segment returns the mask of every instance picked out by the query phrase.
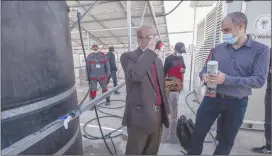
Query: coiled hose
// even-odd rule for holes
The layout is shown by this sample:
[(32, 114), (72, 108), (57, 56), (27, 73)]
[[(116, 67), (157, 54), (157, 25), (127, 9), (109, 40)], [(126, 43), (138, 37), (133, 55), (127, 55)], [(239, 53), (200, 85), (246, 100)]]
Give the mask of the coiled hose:
[[(113, 146), (115, 155), (117, 155), (117, 152), (116, 147), (113, 141), (113, 137), (114, 138), (121, 136), (122, 134), (121, 132), (116, 134), (115, 133), (119, 130), (123, 128), (123, 126), (121, 126), (118, 128), (108, 133), (101, 137), (94, 136), (88, 133), (86, 130), (87, 125), (93, 121), (97, 120), (98, 121), (102, 118), (114, 118), (123, 119), (123, 117), (121, 116), (116, 115), (108, 113), (105, 112), (98, 108), (111, 109), (120, 109), (124, 107), (124, 105), (122, 106), (117, 107), (101, 106), (106, 103), (104, 102), (95, 107), (97, 111), (103, 114), (104, 114), (104, 116), (100, 116), (99, 118), (98, 114), (96, 114), (96, 118), (94, 118), (85, 123), (83, 127), (84, 135), (82, 136), (88, 139), (93, 140), (106, 139), (110, 139), (111, 142)], [(113, 101), (124, 102), (125, 104), (125, 100), (111, 100), (111, 102)], [(112, 153), (114, 153), (109, 149), (108, 148), (109, 153), (111, 153), (113, 155)], [(98, 126), (101, 127), (101, 125)], [(114, 134), (116, 135), (113, 135)]]
[[(188, 97), (193, 94), (194, 94), (194, 97), (198, 96), (197, 95), (196, 91), (194, 89), (193, 91), (187, 94), (185, 98), (185, 102), (187, 106), (194, 115), (196, 116), (197, 113), (196, 113), (190, 105), (188, 101)], [(216, 147), (217, 146), (217, 142), (213, 134), (212, 135), (212, 131), (213, 131), (217, 128), (209, 130), (208, 134), (210, 135), (212, 139), (215, 146)], [(200, 105), (200, 104), (197, 100), (196, 103)]]

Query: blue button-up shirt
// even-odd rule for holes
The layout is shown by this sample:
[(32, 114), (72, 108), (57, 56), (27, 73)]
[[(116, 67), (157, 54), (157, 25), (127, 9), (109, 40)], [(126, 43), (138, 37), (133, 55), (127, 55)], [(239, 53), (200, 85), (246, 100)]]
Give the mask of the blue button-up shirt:
[[(270, 59), (269, 47), (261, 43), (252, 40), (250, 36), (248, 36), (248, 39), (242, 47), (235, 49), (230, 45), (226, 43), (222, 43), (217, 46), (213, 49), (209, 60), (214, 60), (218, 61), (218, 69), (225, 74), (226, 74), (224, 83), (217, 86), (217, 93), (229, 96), (240, 97), (244, 97), (248, 96), (252, 94), (252, 88), (259, 88), (263, 87), (266, 81), (268, 73), (269, 67), (269, 57)], [(207, 68), (206, 63), (204, 67), (199, 74), (200, 78), (207, 72)]]

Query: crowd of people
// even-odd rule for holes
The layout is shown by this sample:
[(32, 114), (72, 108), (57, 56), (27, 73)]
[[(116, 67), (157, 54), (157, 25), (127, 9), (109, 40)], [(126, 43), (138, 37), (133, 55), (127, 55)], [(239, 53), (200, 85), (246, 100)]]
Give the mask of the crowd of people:
[[(251, 36), (246, 33), (247, 26), (248, 22), (245, 14), (240, 12), (234, 12), (227, 15), (222, 21), (221, 27), (223, 36), (223, 43), (216, 45), (211, 51), (205, 63), (212, 60), (218, 61), (218, 74), (210, 76), (207, 72), (207, 65), (205, 64), (199, 75), (200, 79), (204, 84), (209, 83), (217, 85), (215, 96), (205, 95), (197, 112), (193, 136), (190, 142), (190, 147), (188, 151), (188, 155), (199, 155), (202, 153), (204, 140), (213, 123), (217, 120), (217, 136), (218, 144), (214, 152), (215, 155), (229, 155), (234, 144), (236, 136), (243, 122), (248, 103), (248, 98), (252, 93), (252, 88), (260, 88), (264, 86), (267, 80), (267, 88), (265, 97), (265, 131), (266, 145), (251, 149), (257, 153), (271, 153), (271, 48), (257, 41), (252, 40)], [(165, 91), (165, 79), (178, 79), (182, 87), (186, 68), (182, 54), (186, 53), (185, 46), (181, 41), (177, 43), (172, 54), (166, 57), (164, 64), (157, 54), (161, 52), (156, 46), (160, 39), (156, 37), (156, 31), (152, 26), (144, 25), (137, 28), (137, 34), (138, 48), (133, 51), (123, 53), (120, 58), (121, 64), (125, 74), (126, 88), (126, 104), (122, 124), (127, 127), (128, 137), (125, 155), (157, 155), (161, 141), (176, 143), (177, 139), (175, 131), (178, 117), (178, 97), (182, 89), (168, 92)], [(90, 72), (89, 76), (91, 85), (90, 97), (95, 99), (97, 87), (95, 83), (99, 82), (103, 92), (107, 92), (107, 85), (111, 77), (115, 87), (117, 83), (116, 73), (117, 69), (115, 62), (114, 48), (110, 46), (108, 54), (98, 52), (98, 48), (95, 44), (92, 48), (93, 52), (88, 57), (88, 64)], [(107, 104), (111, 101), (108, 97)]]

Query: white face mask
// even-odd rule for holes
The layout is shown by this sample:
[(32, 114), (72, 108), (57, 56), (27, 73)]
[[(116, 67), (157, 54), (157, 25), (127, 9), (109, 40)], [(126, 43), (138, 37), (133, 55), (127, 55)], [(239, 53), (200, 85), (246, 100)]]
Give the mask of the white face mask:
[(176, 56), (182, 56), (182, 54), (180, 53), (176, 53)]

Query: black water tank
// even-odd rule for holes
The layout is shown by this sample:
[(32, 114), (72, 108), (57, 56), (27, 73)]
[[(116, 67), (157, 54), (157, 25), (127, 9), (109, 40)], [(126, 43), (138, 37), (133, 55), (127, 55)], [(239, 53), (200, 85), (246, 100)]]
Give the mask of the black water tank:
[[(77, 97), (75, 87), (75, 83), (72, 54), (71, 37), (69, 26), (68, 7), (65, 1), (1, 1), (1, 32), (2, 37), (1, 46), (2, 50), (1, 59), (1, 102), (2, 106), (1, 139), (1, 146), (2, 150), (29, 135), (37, 131), (48, 124), (77, 107)], [(62, 127), (19, 154), (26, 155), (51, 155), (55, 153), (69, 155), (83, 155), (82, 141), (78, 117), (69, 124), (69, 129), (66, 130)]]

